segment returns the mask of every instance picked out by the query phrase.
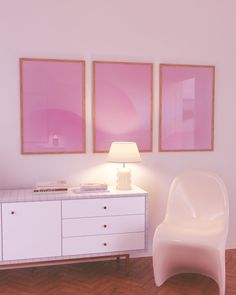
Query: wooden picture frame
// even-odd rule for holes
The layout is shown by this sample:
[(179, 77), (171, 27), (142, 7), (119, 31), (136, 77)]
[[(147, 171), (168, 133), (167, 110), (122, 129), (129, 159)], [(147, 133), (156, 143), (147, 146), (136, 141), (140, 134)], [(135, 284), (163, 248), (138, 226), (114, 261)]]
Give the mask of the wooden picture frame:
[(159, 151), (164, 152), (189, 151), (212, 151), (214, 147), (214, 98), (215, 76), (215, 67), (211, 65), (198, 65), (160, 64), (159, 73), (160, 84), (159, 127)]
[(21, 154), (28, 154), (79, 153), (84, 153), (86, 148), (85, 137), (85, 61), (81, 60), (39, 59), (41, 58), (20, 58), (20, 87), (21, 109)]
[(136, 142), (140, 152), (152, 152), (152, 116), (153, 64), (149, 63), (124, 62), (104, 61), (93, 61), (93, 151), (96, 153), (108, 152), (112, 141), (132, 141)]

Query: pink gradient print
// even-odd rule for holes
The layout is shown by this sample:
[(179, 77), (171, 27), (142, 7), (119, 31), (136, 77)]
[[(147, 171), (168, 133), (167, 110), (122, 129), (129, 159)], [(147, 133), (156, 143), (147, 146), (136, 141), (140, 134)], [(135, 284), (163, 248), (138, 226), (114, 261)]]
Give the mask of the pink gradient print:
[(70, 61), (26, 59), (21, 59), (21, 69), (22, 129), (23, 134), (22, 153), (71, 153), (76, 152), (80, 153), (85, 151), (84, 128), (84, 61)]
[(214, 68), (213, 66), (195, 66), (161, 65), (161, 107), (160, 150), (162, 151), (195, 150), (213, 150), (213, 122)]
[(152, 151), (152, 136), (151, 132), (152, 128), (151, 124), (152, 108), (152, 64), (132, 63), (94, 62), (94, 123), (95, 127), (94, 134), (94, 152), (104, 152), (109, 150), (110, 146), (113, 141), (132, 141), (136, 142), (140, 151)]

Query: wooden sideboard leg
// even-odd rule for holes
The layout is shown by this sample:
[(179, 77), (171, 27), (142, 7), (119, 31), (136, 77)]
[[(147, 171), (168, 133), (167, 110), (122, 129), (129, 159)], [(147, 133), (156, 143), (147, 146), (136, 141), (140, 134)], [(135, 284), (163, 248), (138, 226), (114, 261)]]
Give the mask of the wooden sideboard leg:
[(129, 275), (129, 254), (125, 255), (125, 271), (126, 275)]
[(116, 269), (119, 270), (120, 268), (120, 256), (117, 256), (116, 259)]

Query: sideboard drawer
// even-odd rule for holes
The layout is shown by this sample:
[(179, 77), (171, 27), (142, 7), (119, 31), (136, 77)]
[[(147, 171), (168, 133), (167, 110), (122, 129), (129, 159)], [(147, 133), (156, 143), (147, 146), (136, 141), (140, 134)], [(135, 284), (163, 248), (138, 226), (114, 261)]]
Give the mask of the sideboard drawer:
[(139, 214), (145, 214), (145, 196), (139, 197), (130, 197), (110, 198), (92, 199), (70, 200), (66, 200), (62, 201), (62, 218), (90, 217), (91, 216), (109, 216), (116, 215)]
[(67, 219), (62, 220), (62, 227), (63, 237), (83, 236), (94, 235), (101, 235), (118, 233), (122, 233), (145, 232), (145, 215), (128, 215), (124, 216), (116, 216), (87, 218)]
[(63, 241), (63, 255), (74, 255), (104, 253), (124, 251), (135, 250), (140, 250), (145, 248), (145, 236), (144, 232), (140, 233), (131, 233), (111, 235), (89, 236), (84, 237), (80, 237), (64, 238)]

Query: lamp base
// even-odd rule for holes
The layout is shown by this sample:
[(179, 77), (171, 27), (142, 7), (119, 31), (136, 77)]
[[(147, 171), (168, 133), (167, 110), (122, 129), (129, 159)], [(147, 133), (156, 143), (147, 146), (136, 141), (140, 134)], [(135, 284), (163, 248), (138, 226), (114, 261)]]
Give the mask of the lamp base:
[(122, 167), (124, 168), (118, 168), (117, 171), (117, 182), (116, 189), (119, 190), (130, 190), (131, 188), (131, 172), (129, 168)]

